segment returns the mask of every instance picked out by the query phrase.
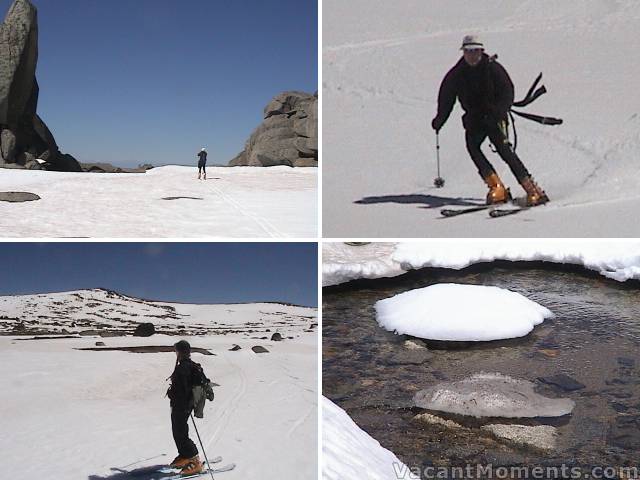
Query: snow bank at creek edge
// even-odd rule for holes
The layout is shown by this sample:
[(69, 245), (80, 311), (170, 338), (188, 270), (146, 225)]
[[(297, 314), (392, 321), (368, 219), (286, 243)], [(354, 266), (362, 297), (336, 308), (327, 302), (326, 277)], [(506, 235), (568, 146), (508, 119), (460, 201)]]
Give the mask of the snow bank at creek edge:
[(324, 396), (322, 400), (323, 442), (323, 480), (358, 480), (362, 479), (375, 480), (386, 480), (396, 478), (402, 478), (402, 472), (408, 472), (407, 467), (390, 451), (384, 448), (373, 438), (357, 426), (345, 411)]
[(536, 240), (522, 239), (498, 240), (492, 239), (454, 240), (448, 239), (398, 243), (372, 244), (361, 246), (351, 246), (335, 243), (323, 243), (323, 286), (335, 285), (362, 278), (376, 278), (397, 276), (409, 270), (428, 267), (461, 269), (474, 264), (499, 260), (516, 261), (542, 261), (555, 263), (581, 265), (606, 277), (621, 282), (632, 279), (640, 279), (640, 240), (601, 240), (555, 239)]

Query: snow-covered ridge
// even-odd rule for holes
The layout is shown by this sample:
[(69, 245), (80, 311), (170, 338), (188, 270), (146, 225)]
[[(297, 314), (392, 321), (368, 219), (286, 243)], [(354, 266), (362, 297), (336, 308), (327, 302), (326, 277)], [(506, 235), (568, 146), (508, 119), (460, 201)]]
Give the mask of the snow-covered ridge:
[(104, 330), (131, 331), (140, 323), (150, 322), (165, 333), (177, 333), (183, 331), (194, 333), (226, 333), (232, 331), (243, 331), (250, 333), (278, 330), (283, 335), (309, 330), (312, 324), (317, 323), (317, 309), (274, 303), (217, 304), (207, 305), (163, 302), (140, 299), (104, 289), (92, 289), (67, 292), (26, 295), (0, 296), (0, 332), (17, 332), (16, 328), (22, 328), (28, 331), (36, 330), (65, 333), (77, 333), (88, 330)]
[(525, 239), (496, 240), (492, 239), (476, 239), (472, 241), (460, 240), (436, 240), (417, 242), (374, 244), (359, 246), (349, 246), (342, 243), (324, 243), (323, 248), (323, 286), (335, 285), (361, 278), (376, 278), (397, 276), (410, 270), (431, 267), (461, 269), (474, 264), (499, 260), (516, 261), (540, 261), (563, 264), (581, 265), (606, 277), (621, 282), (632, 279), (640, 279), (640, 240), (592, 240), (558, 239), (533, 240)]

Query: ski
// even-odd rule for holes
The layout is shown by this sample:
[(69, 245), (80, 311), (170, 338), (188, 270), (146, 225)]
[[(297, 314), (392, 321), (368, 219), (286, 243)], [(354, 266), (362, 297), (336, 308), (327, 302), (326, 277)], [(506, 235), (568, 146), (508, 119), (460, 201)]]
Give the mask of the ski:
[(517, 208), (503, 209), (495, 209), (489, 212), (489, 216), (492, 218), (499, 218), (505, 216), (512, 215), (529, 209), (531, 207), (515, 207)]
[(165, 480), (172, 480), (194, 478), (200, 477), (204, 475), (215, 474), (231, 471), (236, 467), (235, 463), (231, 463), (221, 467), (203, 470), (202, 472), (190, 475), (176, 475), (175, 477), (171, 477)]
[[(133, 478), (141, 477), (146, 479), (171, 480), (186, 478), (194, 478), (205, 474), (209, 474), (209, 470), (203, 464), (204, 470), (200, 473), (186, 476), (180, 475), (180, 468), (174, 468), (168, 465), (156, 465), (152, 466), (144, 467), (129, 471), (123, 469), (113, 468), (112, 470), (118, 471), (127, 475)], [(211, 472), (212, 474), (225, 472), (236, 468), (234, 463), (215, 468), (213, 464), (221, 462), (223, 457), (218, 456), (208, 461), (211, 466), (212, 464)]]
[(465, 208), (455, 209), (442, 209), (440, 212), (443, 217), (447, 218), (474, 212), (487, 210), (493, 207), (492, 205), (480, 205), (482, 206), (477, 206)]

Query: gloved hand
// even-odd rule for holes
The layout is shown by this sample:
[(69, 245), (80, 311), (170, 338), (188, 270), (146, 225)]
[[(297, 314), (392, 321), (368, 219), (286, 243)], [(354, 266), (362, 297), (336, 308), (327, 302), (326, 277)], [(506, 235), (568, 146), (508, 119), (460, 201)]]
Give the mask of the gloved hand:
[(438, 133), (439, 131), (442, 127), (444, 123), (444, 119), (443, 121), (440, 117), (435, 116), (437, 117), (434, 117), (431, 123), (432, 128)]

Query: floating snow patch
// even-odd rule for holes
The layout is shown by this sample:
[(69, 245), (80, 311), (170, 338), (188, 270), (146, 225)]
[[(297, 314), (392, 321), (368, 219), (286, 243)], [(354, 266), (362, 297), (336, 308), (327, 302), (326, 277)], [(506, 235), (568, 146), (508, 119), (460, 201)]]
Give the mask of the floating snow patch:
[(378, 442), (357, 426), (347, 413), (324, 396), (322, 402), (323, 428), (323, 480), (359, 480), (365, 478), (371, 480), (386, 480), (394, 478), (403, 478), (402, 472), (408, 473), (408, 468), (390, 451), (382, 447)]
[(515, 292), (497, 287), (453, 284), (437, 284), (424, 288), (413, 290), (376, 302), (375, 307), (378, 324), (387, 330), (432, 340), (455, 341), (487, 341), (521, 337), (526, 335), (546, 318), (553, 317), (553, 313), (548, 309)]
[(427, 409), (475, 417), (499, 417), (512, 418), (535, 417), (557, 417), (570, 414), (576, 404), (571, 399), (555, 399), (542, 396), (534, 392), (534, 384), (528, 381), (516, 379), (497, 373), (481, 373), (456, 382), (445, 382), (417, 392), (413, 399), (416, 406)]

